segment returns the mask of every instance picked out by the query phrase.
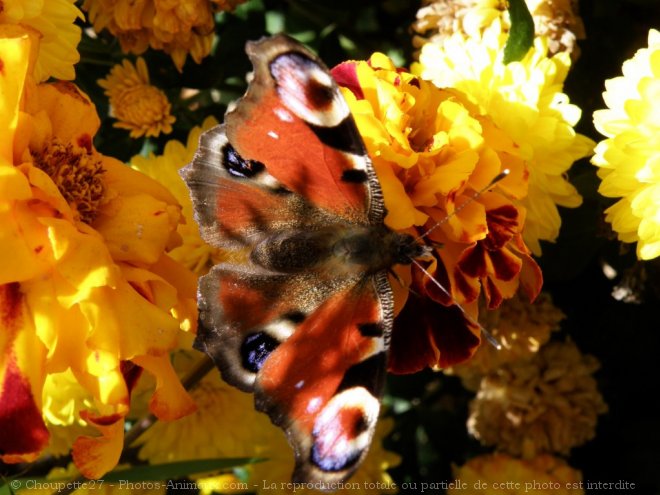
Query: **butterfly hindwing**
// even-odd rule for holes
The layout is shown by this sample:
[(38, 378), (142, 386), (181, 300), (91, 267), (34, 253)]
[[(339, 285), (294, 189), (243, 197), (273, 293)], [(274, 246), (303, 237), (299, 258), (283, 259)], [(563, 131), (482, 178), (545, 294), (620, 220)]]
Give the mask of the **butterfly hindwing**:
[(328, 298), (312, 313), (300, 322), (288, 340), (273, 351), (258, 374), (255, 390), (257, 408), (268, 413), (276, 424), (284, 428), (295, 451), (296, 461), (295, 480), (321, 479), (326, 482), (334, 482), (346, 479), (356, 468), (368, 450), (378, 416), (384, 383), (392, 313), (391, 293), (382, 286), (389, 282), (383, 277), (367, 277), (353, 286), (337, 292)]
[(321, 280), (309, 273), (286, 274), (269, 272), (253, 264), (243, 265), (221, 263), (200, 279), (198, 300), (200, 324), (195, 346), (213, 358), (227, 382), (245, 391), (253, 391), (256, 376), (273, 350), (285, 342), (296, 330), (298, 325), (314, 313), (324, 300), (338, 290), (353, 285), (356, 280)]

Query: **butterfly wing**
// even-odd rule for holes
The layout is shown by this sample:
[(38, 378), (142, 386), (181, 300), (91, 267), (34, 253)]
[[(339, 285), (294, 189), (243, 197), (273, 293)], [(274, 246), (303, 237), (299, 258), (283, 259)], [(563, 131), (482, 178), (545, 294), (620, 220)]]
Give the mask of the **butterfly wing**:
[[(367, 452), (379, 412), (392, 319), (392, 295), (385, 273), (294, 270), (295, 259), (282, 271), (269, 269), (255, 262), (253, 254), (261, 243), (273, 243), (279, 233), (313, 231), (334, 225), (339, 230), (351, 225), (382, 224), (383, 208), (379, 185), (347, 106), (323, 63), (301, 46), (283, 35), (247, 45), (256, 73), (245, 96), (225, 118), (225, 124), (203, 134), (195, 160), (181, 173), (191, 189), (196, 217), (206, 242), (245, 253), (241, 264), (221, 263), (199, 281), (200, 324), (195, 346), (212, 356), (226, 381), (246, 391), (254, 391), (256, 407), (268, 413), (275, 424), (283, 427), (296, 454), (296, 481), (332, 481), (345, 479), (355, 470)], [(289, 254), (282, 248), (283, 260)]]
[(369, 448), (378, 416), (385, 377), (393, 304), (386, 275), (321, 283), (312, 280), (309, 274), (285, 275), (250, 272), (245, 267), (220, 264), (200, 281), (200, 326), (196, 345), (213, 358), (226, 381), (246, 391), (254, 391), (256, 408), (269, 414), (273, 422), (284, 429), (295, 453), (296, 467), (293, 477), (295, 481), (332, 483), (346, 479), (359, 465)]
[(311, 205), (298, 195), (293, 194), (272, 176), (263, 164), (255, 160), (249, 160), (238, 154), (227, 138), (225, 125), (219, 125), (203, 133), (194, 160), (180, 171), (190, 190), (195, 216), (203, 239), (210, 244), (222, 248), (234, 250), (250, 248), (267, 236), (277, 231), (308, 228), (312, 225), (328, 221), (327, 215)]
[(357, 222), (381, 223), (383, 218), (383, 204), (379, 185), (360, 136), (347, 104), (324, 63), (298, 43), (285, 36), (282, 35), (247, 44), (247, 52), (254, 66), (254, 75), (247, 92), (235, 110), (226, 116), (228, 138), (242, 156), (267, 164), (269, 172), (288, 189), (299, 194), (320, 208)]
[(315, 480), (331, 483), (345, 480), (359, 465), (368, 451), (378, 417), (385, 378), (393, 305), (386, 274), (365, 278), (355, 285), (336, 292), (328, 298), (312, 313), (298, 324), (296, 330), (283, 345), (276, 348), (264, 362), (256, 380), (255, 391), (257, 408), (268, 413), (275, 424), (285, 429), (296, 456), (296, 466), (293, 479), (300, 482)]

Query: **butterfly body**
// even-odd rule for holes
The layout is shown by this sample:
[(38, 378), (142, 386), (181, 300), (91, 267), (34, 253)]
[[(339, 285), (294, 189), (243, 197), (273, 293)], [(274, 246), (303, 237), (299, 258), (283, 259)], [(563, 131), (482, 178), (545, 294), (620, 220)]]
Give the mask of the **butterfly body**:
[(353, 273), (370, 275), (390, 268), (396, 264), (410, 263), (411, 258), (422, 254), (420, 247), (409, 235), (396, 233), (383, 226), (357, 226), (338, 224), (312, 231), (302, 230), (284, 231), (265, 238), (253, 247), (250, 257), (251, 261), (264, 268), (283, 273), (290, 273), (308, 271), (316, 271), (320, 275), (332, 277), (344, 277)]
[(228, 383), (255, 394), (255, 406), (285, 430), (296, 456), (294, 480), (330, 483), (347, 479), (365, 457), (377, 422), (384, 382), (393, 312), (393, 298), (388, 275), (394, 265), (408, 263), (427, 252), (411, 236), (394, 232), (383, 224), (385, 214), (380, 186), (348, 107), (325, 65), (306, 49), (283, 35), (248, 44), (247, 49), (256, 71), (246, 94), (225, 117), (225, 123), (203, 134), (194, 161), (181, 172), (191, 191), (196, 218), (205, 241), (234, 253), (230, 261), (218, 264), (200, 280), (198, 295), (200, 323), (195, 346), (210, 355)]

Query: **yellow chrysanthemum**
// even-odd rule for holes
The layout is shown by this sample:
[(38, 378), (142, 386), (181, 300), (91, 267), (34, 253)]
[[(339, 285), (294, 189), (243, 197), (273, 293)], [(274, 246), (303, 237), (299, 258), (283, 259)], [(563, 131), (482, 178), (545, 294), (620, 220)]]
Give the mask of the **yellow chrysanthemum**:
[(148, 71), (145, 61), (140, 57), (134, 65), (125, 58), (122, 64), (115, 65), (107, 77), (97, 82), (105, 91), (110, 100), (111, 109), (118, 122), (114, 124), (115, 127), (129, 130), (132, 138), (147, 136), (158, 137), (160, 133), (169, 134), (176, 119), (171, 114), (171, 105), (164, 92), (150, 84)]
[(520, 360), (530, 359), (550, 338), (551, 332), (559, 328), (559, 324), (565, 317), (561, 310), (554, 306), (548, 293), (541, 293), (534, 303), (530, 303), (519, 296), (507, 300), (496, 310), (481, 313), (480, 323), (491, 332), (493, 336), (501, 345), (500, 349), (487, 345), (481, 346), (470, 360), (451, 369), (451, 373), (460, 377), (464, 385), (471, 390), (477, 390), (483, 376), (494, 371), (505, 364)]
[(83, 14), (75, 5), (76, 0), (0, 0), (0, 36), (2, 32), (2, 25), (17, 25), (24, 28), (38, 47), (38, 55), (35, 62), (34, 71), (34, 78), (39, 82), (44, 81), (52, 77), (63, 80), (71, 80), (75, 78), (74, 66), (80, 59), (77, 46), (81, 38), (81, 29), (73, 23), (78, 18), (83, 19)]
[(606, 411), (607, 407), (597, 388), (597, 384), (592, 375), (599, 368), (599, 362), (592, 356), (583, 356), (572, 342), (554, 342), (545, 346), (530, 360), (509, 363), (486, 375), (482, 380), (476, 397), (471, 403), (467, 429), (485, 445), (494, 445), (500, 450), (529, 460), (541, 453), (558, 453), (566, 455), (573, 447), (583, 444), (594, 436), (598, 416)]
[(623, 242), (637, 242), (637, 257), (645, 261), (660, 256), (660, 31), (650, 30), (648, 38), (648, 48), (638, 50), (634, 56), (622, 65), (623, 76), (606, 81), (603, 96), (608, 109), (594, 112), (594, 123), (598, 131), (607, 138), (598, 143), (592, 163), (599, 167), (598, 175), (602, 180), (598, 191), (606, 197), (622, 198), (606, 210), (606, 218)]
[(163, 51), (171, 56), (177, 69), (181, 72), (188, 53), (197, 64), (210, 53), (214, 38), (214, 11), (230, 11), (246, 0), (183, 0), (179, 1), (145, 0), (137, 2), (133, 0), (85, 0), (82, 9), (86, 11), (97, 32), (107, 29), (120, 40), (123, 51), (139, 55), (145, 52), (148, 47)]
[(473, 458), (462, 466), (453, 468), (454, 479), (463, 484), (462, 487), (456, 486), (448, 490), (449, 495), (469, 493), (471, 488), (477, 493), (485, 495), (520, 495), (533, 493), (535, 495), (582, 495), (584, 492), (581, 472), (570, 467), (562, 459), (548, 455), (543, 455), (527, 460), (521, 460), (510, 457), (504, 454), (490, 454)]
[[(401, 310), (394, 324), (390, 371), (411, 373), (427, 366), (446, 367), (469, 357), (480, 341), (460, 315), (439, 313), (456, 301), (467, 304), (469, 312), (476, 313), (478, 296), (483, 293), (490, 309), (499, 306), (503, 299), (512, 297), (520, 285), (533, 299), (541, 287), (541, 273), (520, 236), (526, 223), (524, 210), (514, 205), (527, 194), (527, 165), (520, 155), (517, 143), (496, 127), (491, 119), (475, 112), (473, 104), (459, 91), (442, 89), (403, 70), (398, 70), (388, 58), (381, 54), (374, 54), (368, 62), (348, 62), (333, 69), (333, 74), (340, 85), (365, 143), (381, 185), (387, 213), (385, 222), (390, 228), (417, 236), (426, 235), (434, 258), (426, 262), (427, 270), (452, 294), (451, 298), (436, 286), (433, 280), (415, 268), (401, 267), (398, 274), (402, 280), (412, 281), (415, 294), (411, 297), (398, 281), (393, 282), (397, 309)], [(495, 185), (490, 184), (506, 167), (510, 174)], [(437, 322), (441, 317), (446, 323), (440, 329)], [(478, 190), (484, 193), (475, 198)]]
[[(52, 424), (72, 424), (81, 420), (102, 436), (79, 436), (73, 443), (73, 457), (79, 471), (89, 477), (99, 477), (115, 466), (123, 445), (123, 419), (128, 412), (130, 389), (143, 369), (156, 377), (159, 384), (151, 400), (152, 413), (169, 420), (190, 412), (194, 406), (178, 381), (167, 356), (177, 343), (181, 328), (190, 328), (194, 321), (195, 277), (168, 257), (165, 251), (176, 244), (180, 207), (169, 192), (154, 181), (94, 149), (91, 141), (101, 122), (87, 96), (71, 83), (36, 84), (28, 72), (31, 42), (28, 34), (18, 35), (0, 39), (0, 165), (0, 310), (2, 314), (0, 340), (0, 450), (4, 462), (32, 461), (48, 444), (49, 434), (44, 419)], [(63, 397), (42, 396), (45, 388), (69, 369), (96, 407), (83, 410), (80, 404), (66, 404)]]
[(193, 217), (193, 210), (189, 191), (178, 172), (180, 168), (191, 162), (199, 143), (199, 138), (202, 132), (218, 124), (216, 118), (209, 117), (203, 123), (201, 127), (195, 127), (189, 132), (186, 145), (176, 140), (171, 140), (166, 144), (162, 155), (155, 155), (151, 152), (148, 157), (135, 156), (130, 160), (132, 167), (157, 181), (167, 188), (175, 197), (181, 206), (185, 223), (179, 225), (178, 232), (182, 238), (182, 244), (170, 251), (169, 255), (189, 269), (199, 275), (205, 274), (212, 265), (220, 262), (222, 253), (216, 248), (211, 247), (202, 240), (199, 233), (199, 229)]
[[(418, 35), (413, 37), (413, 46), (420, 48), (429, 41), (441, 46), (445, 39), (457, 32), (462, 33), (468, 37), (480, 37), (483, 31), (497, 19), (504, 23), (506, 30), (510, 26), (506, 0), (423, 0), (423, 6), (417, 13), (417, 19), (412, 27)], [(526, 0), (527, 6), (533, 18), (536, 35), (546, 37), (548, 41), (548, 54), (552, 55), (561, 52), (569, 53), (574, 60), (578, 57), (580, 51), (576, 41), (585, 37), (584, 25), (577, 11), (577, 2), (573, 0)]]
[[(245, 457), (264, 458), (269, 460), (247, 467), (250, 477), (247, 482), (249, 491), (259, 493), (273, 493), (270, 483), (275, 482), (277, 489), (273, 492), (280, 493), (290, 491), (281, 489), (281, 483), (290, 483), (294, 465), (294, 456), (282, 430), (274, 426), (266, 415), (254, 410), (254, 397), (226, 384), (214, 369), (190, 392), (198, 407), (196, 412), (175, 422), (154, 424), (138, 441), (141, 446), (139, 457), (152, 463), (172, 462), (182, 460), (222, 457)], [(392, 428), (391, 421), (385, 420), (379, 424), (370, 451), (362, 465), (351, 479), (362, 486), (364, 481), (394, 486), (386, 470), (399, 462), (398, 456), (383, 449), (381, 442)], [(198, 479), (198, 483), (206, 492), (224, 487), (224, 493), (235, 493), (238, 484), (236, 478), (224, 474), (220, 477)], [(187, 369), (200, 354), (190, 352), (181, 352), (176, 355), (175, 364), (179, 369)], [(341, 490), (334, 493), (355, 493), (355, 490)], [(374, 493), (363, 489), (357, 493)], [(315, 493), (301, 489), (295, 492)]]
[(496, 20), (485, 30), (482, 38), (468, 38), (458, 32), (445, 39), (442, 44), (428, 43), (422, 48), (420, 63), (413, 66), (414, 72), (442, 87), (451, 87), (463, 91), (478, 108), (479, 113), (489, 116), (497, 127), (513, 140), (518, 147), (517, 153), (528, 164), (529, 188), (527, 195), (516, 203), (527, 212), (523, 239), (535, 254), (541, 254), (540, 240), (554, 241), (559, 233), (561, 222), (557, 206), (578, 207), (582, 200), (575, 188), (569, 183), (565, 175), (575, 160), (590, 155), (594, 142), (575, 132), (574, 127), (580, 117), (581, 111), (577, 106), (570, 104), (567, 95), (560, 93), (570, 65), (570, 58), (566, 52), (547, 58), (547, 39), (540, 37), (535, 38), (534, 46), (521, 61), (502, 64), (503, 49), (507, 36), (500, 20)]

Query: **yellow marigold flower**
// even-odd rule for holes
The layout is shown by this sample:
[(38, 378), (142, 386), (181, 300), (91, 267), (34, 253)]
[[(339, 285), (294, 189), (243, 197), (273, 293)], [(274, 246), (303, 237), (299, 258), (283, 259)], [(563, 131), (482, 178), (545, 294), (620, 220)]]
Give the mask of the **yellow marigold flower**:
[[(27, 70), (31, 39), (26, 34), (0, 39), (0, 182), (0, 306), (2, 312), (0, 346), (0, 447), (3, 462), (32, 461), (49, 443), (49, 432), (44, 419), (52, 425), (85, 424), (99, 436), (78, 436), (73, 443), (73, 458), (81, 474), (97, 478), (115, 466), (122, 448), (124, 418), (128, 411), (130, 391), (143, 369), (157, 378), (158, 385), (151, 399), (151, 411), (159, 417), (172, 420), (191, 411), (194, 406), (177, 379), (169, 361), (169, 351), (177, 344), (181, 328), (189, 328), (194, 321), (195, 277), (168, 257), (165, 250), (176, 245), (180, 208), (173, 196), (156, 182), (94, 149), (92, 139), (101, 123), (89, 98), (70, 82), (36, 85)], [(82, 403), (66, 404), (64, 397), (50, 397), (48, 390), (69, 370), (86, 393), (77, 391)]]
[(534, 254), (541, 255), (540, 240), (554, 241), (559, 233), (561, 222), (557, 206), (578, 207), (583, 199), (564, 176), (575, 160), (590, 155), (594, 143), (586, 137), (576, 133), (573, 127), (580, 118), (581, 111), (561, 91), (570, 63), (569, 54), (561, 53), (547, 58), (547, 39), (535, 37), (534, 46), (523, 59), (506, 65), (502, 63), (503, 49), (507, 36), (500, 21), (496, 20), (485, 30), (482, 38), (468, 38), (457, 32), (440, 44), (428, 43), (422, 49), (419, 63), (412, 66), (414, 72), (442, 87), (451, 87), (463, 91), (478, 108), (478, 112), (491, 118), (495, 125), (515, 142), (518, 147), (517, 153), (527, 164), (529, 176), (528, 194), (515, 203), (527, 212), (523, 238)]
[(530, 359), (541, 347), (549, 341), (552, 331), (559, 330), (559, 324), (565, 317), (562, 311), (553, 305), (550, 295), (546, 293), (541, 293), (534, 303), (530, 303), (519, 296), (504, 301), (498, 309), (481, 313), (480, 323), (492, 333), (493, 337), (500, 343), (501, 348), (497, 349), (489, 345), (480, 346), (473, 357), (469, 360), (449, 370), (453, 374), (459, 376), (466, 387), (471, 390), (477, 390), (483, 376), (494, 371), (505, 364), (520, 360)]
[[(276, 483), (276, 492), (282, 492), (281, 483), (290, 483), (294, 465), (294, 456), (283, 432), (272, 424), (268, 417), (254, 409), (254, 397), (226, 384), (216, 371), (208, 375), (190, 392), (198, 407), (195, 413), (171, 423), (158, 422), (143, 434), (138, 441), (141, 446), (139, 457), (153, 464), (173, 461), (220, 457), (253, 457), (264, 458), (268, 460), (247, 467), (250, 477), (248, 481), (249, 491), (266, 494), (273, 491), (264, 485), (264, 481)], [(358, 493), (374, 493), (363, 488), (364, 481), (394, 486), (386, 470), (398, 464), (399, 456), (383, 449), (382, 440), (393, 427), (391, 421), (385, 420), (379, 423), (369, 454), (351, 480), (362, 486)], [(200, 478), (199, 483), (208, 493), (213, 488), (230, 487), (226, 492), (235, 493), (236, 479), (222, 475), (222, 477)], [(200, 354), (191, 352), (179, 352), (175, 358), (175, 366), (182, 370), (189, 368)], [(356, 493), (350, 490), (340, 490), (334, 493)]]
[(74, 66), (80, 59), (77, 46), (81, 38), (81, 29), (73, 23), (77, 18), (84, 19), (83, 14), (75, 5), (76, 0), (1, 0), (0, 5), (0, 35), (2, 31), (2, 25), (18, 25), (25, 29), (32, 40), (38, 53), (34, 68), (34, 77), (38, 82), (47, 80), (51, 77), (63, 80), (71, 80), (75, 78)]
[(553, 453), (568, 454), (573, 447), (578, 446), (594, 437), (598, 414), (606, 412), (607, 408), (592, 375), (599, 367), (598, 361), (592, 356), (583, 356), (572, 342), (554, 342), (543, 347), (531, 360), (508, 363), (485, 376), (482, 380), (476, 397), (471, 404), (467, 430), (485, 445), (494, 445), (500, 450), (513, 455), (529, 459), (541, 453)]
[(648, 38), (648, 48), (639, 49), (635, 55), (624, 63), (622, 69), (623, 75), (606, 81), (606, 90), (603, 94), (607, 109), (594, 112), (594, 123), (597, 130), (607, 138), (598, 143), (592, 163), (599, 167), (598, 174), (602, 181), (598, 192), (607, 197), (622, 198), (606, 210), (606, 218), (623, 242), (637, 242), (637, 257), (645, 261), (660, 256), (660, 150), (660, 31), (650, 30)]
[[(479, 487), (474, 491), (484, 495), (520, 495), (533, 493), (535, 495), (580, 495), (584, 494), (582, 479), (582, 473), (566, 464), (562, 459), (548, 455), (541, 455), (528, 460), (520, 460), (501, 453), (477, 456), (462, 466), (453, 468), (454, 479), (463, 483), (468, 487), (467, 493), (472, 488)], [(450, 495), (466, 493), (465, 489), (457, 486), (446, 491)]]
[(156, 137), (161, 133), (168, 134), (172, 131), (172, 125), (176, 119), (170, 114), (171, 105), (164, 92), (150, 84), (148, 70), (145, 62), (141, 57), (137, 59), (135, 67), (129, 60), (124, 59), (122, 64), (115, 65), (107, 77), (97, 82), (105, 90), (105, 94), (110, 98), (111, 109), (118, 122), (114, 124), (115, 127), (129, 130), (131, 138), (138, 138), (146, 135)]
[[(399, 314), (395, 321), (390, 369), (396, 372), (412, 372), (428, 366), (446, 367), (469, 357), (480, 341), (455, 308), (444, 309), (457, 301), (471, 305), (469, 311), (476, 313), (476, 300), (482, 292), (490, 308), (497, 307), (504, 299), (512, 297), (520, 285), (532, 299), (540, 289), (541, 273), (520, 236), (526, 223), (524, 211), (514, 205), (527, 194), (527, 166), (519, 153), (519, 147), (511, 138), (496, 127), (491, 119), (475, 112), (473, 104), (459, 91), (442, 89), (405, 71), (396, 69), (391, 61), (382, 54), (374, 54), (368, 62), (348, 62), (333, 69), (333, 74), (341, 86), (378, 175), (388, 213), (385, 222), (390, 228), (417, 236), (427, 233), (435, 257), (427, 263), (427, 269), (453, 296), (443, 293), (430, 278), (416, 268), (401, 267), (398, 274), (402, 280), (412, 281), (416, 293), (426, 297), (409, 296), (399, 282), (393, 282)], [(510, 174), (491, 188), (490, 183), (506, 167)], [(444, 317), (447, 324), (441, 330), (435, 322)], [(491, 189), (475, 199), (476, 191)]]
[(176, 140), (167, 141), (162, 155), (155, 155), (151, 153), (146, 157), (137, 155), (130, 159), (132, 167), (157, 181), (167, 188), (175, 197), (181, 206), (185, 223), (179, 224), (178, 231), (182, 239), (181, 245), (168, 252), (171, 257), (199, 275), (205, 274), (212, 265), (217, 263), (223, 258), (220, 250), (210, 246), (201, 239), (198, 227), (193, 217), (193, 210), (189, 191), (178, 172), (180, 168), (191, 162), (199, 143), (199, 138), (202, 132), (218, 124), (216, 119), (212, 117), (207, 117), (201, 127), (195, 127), (189, 132), (186, 145)]
[(188, 53), (197, 64), (210, 53), (214, 39), (214, 11), (230, 11), (246, 0), (183, 0), (179, 1), (145, 0), (137, 2), (133, 0), (85, 0), (82, 7), (86, 11), (97, 32), (107, 29), (118, 38), (124, 51), (138, 55), (144, 53), (148, 47), (163, 51), (171, 56), (177, 69), (181, 72)]
[[(412, 27), (417, 34), (413, 38), (414, 47), (420, 48), (429, 41), (441, 46), (445, 39), (457, 32), (469, 37), (479, 38), (484, 30), (496, 20), (503, 22), (507, 30), (509, 26), (509, 19), (505, 0), (424, 0), (423, 5), (417, 13), (417, 18)], [(579, 56), (579, 49), (576, 40), (585, 38), (584, 26), (577, 12), (577, 2), (573, 0), (526, 0), (527, 7), (532, 15), (535, 27), (535, 35), (548, 38), (548, 55), (563, 52), (569, 53), (574, 60)]]

